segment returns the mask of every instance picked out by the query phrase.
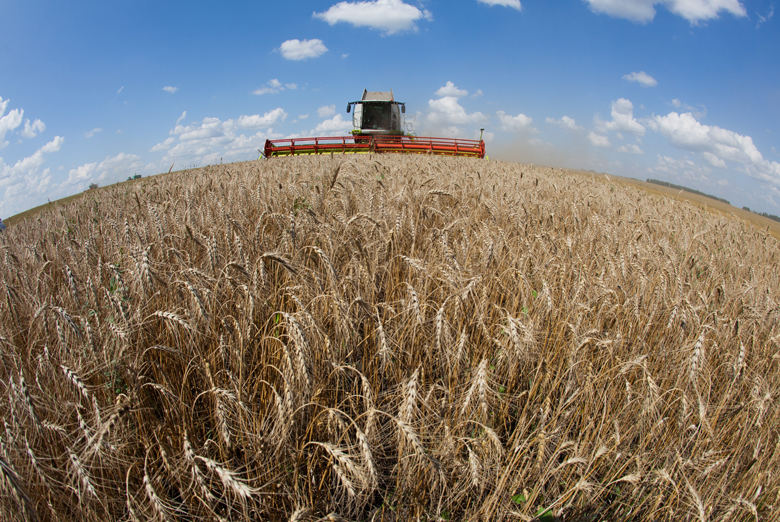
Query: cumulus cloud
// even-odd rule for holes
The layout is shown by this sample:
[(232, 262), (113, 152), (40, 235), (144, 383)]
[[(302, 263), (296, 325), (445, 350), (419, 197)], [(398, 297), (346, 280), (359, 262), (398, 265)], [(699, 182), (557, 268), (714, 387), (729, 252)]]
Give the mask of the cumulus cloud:
[(45, 131), (46, 127), (44, 123), (40, 119), (36, 119), (31, 125), (29, 118), (25, 122), (24, 128), (18, 133), (25, 138), (31, 138), (35, 137), (39, 133)]
[(96, 134), (101, 132), (104, 130), (101, 128), (97, 127), (85, 133), (85, 137), (87, 138), (91, 138), (92, 137)]
[(480, 112), (467, 113), (464, 107), (459, 104), (457, 98), (453, 96), (445, 96), (428, 102), (430, 111), (426, 117), (426, 123), (430, 125), (436, 131), (447, 130), (451, 133), (461, 132), (454, 126), (469, 124), (476, 124), (485, 122), (488, 119)]
[[(12, 165), (6, 165), (0, 157), (0, 206), (0, 214), (5, 216), (14, 214), (40, 204), (44, 194), (49, 190), (51, 179), (49, 167), (40, 171), (41, 166), (45, 163), (45, 156), (60, 150), (64, 141), (64, 137), (56, 136), (53, 140), (47, 143), (30, 156), (18, 161)], [(2, 108), (2, 102), (0, 98), (0, 108)]]
[[(157, 144), (150, 149), (150, 152), (154, 152), (168, 150), (171, 146), (177, 139), (173, 137), (169, 137), (163, 142)], [(177, 123), (178, 126), (178, 120)]]
[[(200, 163), (216, 163), (221, 156), (232, 160), (253, 154), (264, 145), (266, 139), (279, 138), (283, 135), (274, 132), (272, 127), (286, 120), (287, 114), (281, 107), (261, 115), (243, 115), (237, 118), (223, 121), (218, 118), (205, 118), (201, 121), (186, 125), (177, 124), (170, 132), (170, 137), (154, 146), (151, 151), (156, 152), (167, 151), (162, 162), (183, 164)], [(244, 134), (243, 130), (258, 130), (253, 134)]]
[(588, 138), (593, 145), (599, 147), (606, 148), (612, 146), (607, 136), (600, 135), (595, 133), (592, 131), (588, 134)]
[(250, 129), (269, 128), (287, 118), (287, 114), (282, 108), (277, 108), (266, 113), (262, 116), (258, 115), (253, 115), (249, 116), (243, 115), (238, 118), (236, 122), (237, 126), (242, 129)]
[(758, 150), (750, 136), (744, 136), (732, 131), (715, 126), (702, 125), (691, 113), (672, 112), (665, 116), (655, 116), (648, 122), (651, 129), (657, 131), (670, 140), (673, 145), (681, 149), (700, 154), (712, 166), (725, 168), (727, 162), (733, 162), (739, 165), (746, 174), (757, 179), (780, 185), (780, 163), (767, 161)]
[[(448, 80), (445, 85), (439, 88), (434, 94), (440, 98), (428, 100), (429, 110), (425, 118), (425, 122), (430, 132), (434, 133), (443, 137), (464, 137), (464, 132), (458, 125), (474, 125), (483, 124), (489, 120), (485, 115), (477, 111), (469, 114), (458, 101), (470, 93), (466, 90), (460, 89)], [(482, 91), (478, 90), (473, 97), (482, 96)]]
[(177, 119), (176, 124), (177, 125), (179, 125), (180, 122), (186, 118), (187, 112), (188, 111), (183, 111), (180, 117)]
[(292, 39), (283, 42), (279, 49), (283, 57), (288, 60), (298, 61), (312, 58), (316, 58), (322, 55), (328, 51), (327, 47), (323, 44), (322, 40), (317, 39), (305, 40)]
[(703, 152), (702, 156), (711, 166), (726, 169), (727, 165), (724, 160), (720, 158), (714, 154), (709, 152)]
[(351, 120), (348, 121), (343, 118), (341, 114), (337, 114), (331, 118), (323, 121), (319, 124), (316, 127), (313, 131), (313, 135), (318, 136), (338, 136), (349, 132), (354, 128)]
[(678, 99), (673, 99), (671, 102), (672, 106), (676, 107), (674, 108), (679, 108), (681, 105), (681, 101)]
[(516, 116), (507, 115), (504, 111), (497, 111), (497, 115), (501, 124), (502, 130), (513, 132), (525, 132), (536, 133), (539, 131), (532, 125), (533, 119), (521, 113)]
[(480, 89), (479, 89), (473, 94), (472, 94), (471, 98), (475, 99), (483, 96), (483, 91)]
[(582, 131), (583, 127), (576, 125), (576, 121), (569, 117), (564, 115), (560, 120), (556, 120), (547, 116), (546, 123), (556, 125), (566, 130), (571, 131)]
[(170, 86), (167, 86), (163, 87), (163, 90), (171, 94), (173, 94), (179, 90), (179, 87)]
[(663, 173), (675, 178), (683, 178), (699, 182), (708, 182), (711, 169), (707, 167), (698, 164), (686, 156), (677, 159), (667, 156), (657, 155), (658, 160), (656, 166), (649, 171), (653, 171)]
[(648, 74), (643, 71), (637, 72), (632, 72), (623, 76), (622, 79), (629, 81), (638, 83), (645, 87), (654, 87), (658, 84), (657, 80)]
[(738, 17), (743, 17), (747, 15), (744, 7), (739, 0), (584, 0), (593, 12), (626, 19), (639, 23), (647, 23), (652, 21), (656, 13), (655, 5), (662, 5), (674, 14), (684, 18), (694, 25), (698, 24), (699, 22), (717, 18), (721, 12), (726, 12)]
[(267, 82), (266, 86), (255, 90), (251, 93), (255, 95), (271, 94), (275, 94), (286, 89), (295, 90), (298, 88), (297, 84), (293, 83), (282, 84), (278, 79), (273, 79)]
[(356, 27), (366, 27), (381, 31), (385, 36), (405, 31), (416, 31), (418, 28), (415, 22), (423, 19), (431, 21), (432, 17), (430, 12), (405, 3), (401, 0), (375, 0), (371, 1), (348, 2), (344, 0), (332, 6), (326, 11), (322, 13), (314, 13), (313, 16), (322, 20), (331, 25), (342, 22), (349, 23)]
[(451, 97), (458, 98), (463, 97), (468, 95), (468, 91), (459, 89), (451, 81), (447, 81), (445, 85), (437, 90), (435, 93), (436, 96), (443, 97)]
[(640, 155), (645, 154), (640, 147), (634, 144), (627, 144), (617, 148), (618, 152), (629, 153), (629, 154)]
[(521, 2), (518, 0), (478, 0), (479, 3), (483, 3), (492, 6), (504, 6), (513, 8), (519, 11), (521, 10)]
[(100, 163), (95, 162), (85, 164), (70, 170), (68, 178), (60, 186), (80, 189), (82, 190), (86, 189), (89, 183), (108, 181), (110, 182), (119, 181), (133, 175), (139, 171), (144, 169), (144, 165), (139, 156), (122, 152), (116, 156), (112, 157), (108, 157)]
[(320, 118), (326, 118), (335, 115), (336, 111), (335, 104), (320, 107), (317, 111)]
[(14, 109), (5, 114), (5, 111), (10, 100), (4, 100), (0, 96), (0, 150), (9, 142), (4, 141), (6, 133), (14, 130), (21, 125), (23, 118), (23, 110), (18, 109)]
[(601, 120), (598, 116), (594, 117), (594, 125), (602, 134), (608, 131), (625, 132), (640, 136), (644, 135), (646, 130), (644, 126), (637, 121), (633, 116), (633, 104), (627, 99), (622, 98), (612, 102), (612, 108), (611, 112), (612, 120), (607, 122)]

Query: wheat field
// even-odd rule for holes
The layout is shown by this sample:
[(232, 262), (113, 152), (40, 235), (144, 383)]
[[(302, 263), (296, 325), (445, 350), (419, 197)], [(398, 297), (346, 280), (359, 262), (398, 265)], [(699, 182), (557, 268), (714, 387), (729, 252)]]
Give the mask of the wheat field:
[(0, 236), (0, 413), (0, 516), (3, 520), (168, 521), (270, 520), (274, 521), (539, 520), (733, 521), (774, 520), (780, 507), (780, 424), (777, 411), (780, 353), (778, 242), (768, 234), (746, 223), (597, 177), (544, 168), (460, 158), (376, 155), (353, 157), (297, 157), (202, 168), (104, 189), (15, 225)]

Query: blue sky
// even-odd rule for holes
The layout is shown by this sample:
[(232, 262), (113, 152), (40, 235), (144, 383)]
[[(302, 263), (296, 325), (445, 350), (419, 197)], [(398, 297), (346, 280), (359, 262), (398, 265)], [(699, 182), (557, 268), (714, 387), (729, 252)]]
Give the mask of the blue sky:
[(137, 173), (143, 176), (207, 164), (255, 159), (266, 138), (343, 134), (352, 129), (345, 105), (367, 90), (394, 90), (418, 135), (476, 138), (483, 126), (490, 159), (587, 169), (643, 179), (651, 177), (689, 186), (759, 211), (780, 214), (780, 38), (774, 0), (431, 0), (152, 2), (6, 0), (1, 7), (4, 23), (0, 38), (0, 216), (7, 217), (37, 205), (84, 190), (92, 181), (105, 186)]

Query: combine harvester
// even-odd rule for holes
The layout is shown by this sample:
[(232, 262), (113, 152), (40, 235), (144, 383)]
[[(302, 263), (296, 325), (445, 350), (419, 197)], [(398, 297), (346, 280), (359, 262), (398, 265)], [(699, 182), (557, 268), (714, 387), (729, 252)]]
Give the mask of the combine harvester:
[(480, 140), (425, 137), (416, 136), (405, 121), (405, 104), (394, 100), (393, 92), (369, 92), (365, 90), (361, 100), (347, 103), (347, 113), (353, 113), (353, 130), (350, 136), (295, 138), (272, 140), (266, 140), (264, 154), (265, 158), (307, 154), (340, 153), (408, 153), (429, 154), (485, 158), (485, 144), (480, 135)]

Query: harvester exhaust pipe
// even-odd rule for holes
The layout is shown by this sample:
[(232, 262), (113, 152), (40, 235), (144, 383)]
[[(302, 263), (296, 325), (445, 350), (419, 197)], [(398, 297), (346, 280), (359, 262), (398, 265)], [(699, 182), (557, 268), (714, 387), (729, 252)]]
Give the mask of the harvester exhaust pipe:
[(485, 129), (483, 128), (481, 128), (480, 131), (480, 141), (482, 141), (482, 139), (483, 133)]

